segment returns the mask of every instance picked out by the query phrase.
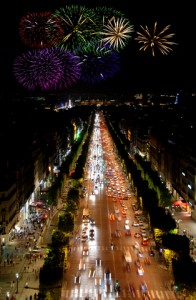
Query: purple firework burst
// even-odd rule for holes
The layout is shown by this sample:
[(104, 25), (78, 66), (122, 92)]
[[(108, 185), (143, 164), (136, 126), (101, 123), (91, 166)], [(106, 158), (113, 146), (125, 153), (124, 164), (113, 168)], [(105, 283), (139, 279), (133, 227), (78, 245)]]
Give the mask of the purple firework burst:
[(89, 47), (85, 53), (81, 52), (81, 54), (78, 54), (81, 60), (81, 69), (82, 67), (80, 80), (89, 83), (94, 83), (106, 80), (106, 79), (111, 78), (120, 70), (120, 60), (119, 55), (116, 51), (112, 50), (108, 50), (107, 48), (99, 46), (91, 45), (93, 46)]
[(15, 59), (13, 65), (13, 72), (17, 81), (24, 87), (31, 91), (40, 90), (44, 91), (47, 90), (51, 90), (64, 87), (66, 88), (80, 77), (80, 70), (78, 60), (74, 55), (67, 51), (61, 49), (53, 48), (48, 49), (37, 49), (31, 50)]
[(78, 56), (76, 56), (68, 51), (69, 50), (61, 49), (59, 52), (61, 61), (63, 66), (63, 76), (62, 76), (60, 81), (56, 82), (54, 82), (53, 86), (51, 86), (53, 90), (62, 90), (69, 87), (79, 80), (81, 76), (81, 71), (80, 60)]

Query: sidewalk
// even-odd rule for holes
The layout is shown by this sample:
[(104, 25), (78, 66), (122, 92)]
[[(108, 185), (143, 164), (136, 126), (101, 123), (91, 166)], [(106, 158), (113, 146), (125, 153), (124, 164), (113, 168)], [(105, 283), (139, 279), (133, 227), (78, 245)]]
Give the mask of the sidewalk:
[[(36, 287), (34, 288), (38, 289), (39, 285), (39, 271), (43, 263), (44, 259), (39, 257), (32, 257), (31, 259), (27, 259), (25, 255), (27, 251), (25, 247), (19, 247), (19, 241), (13, 243), (5, 248), (6, 254), (11, 253), (11, 257), (13, 257), (13, 262), (3, 262), (0, 267), (0, 300), (13, 299), (12, 296), (18, 300), (23, 300), (30, 299), (30, 295), (34, 300), (34, 296), (37, 290), (25, 289), (25, 284), (28, 283), (28, 286)], [(15, 247), (18, 247), (17, 250), (16, 252)], [(18, 274), (18, 279), (16, 278)]]
[(188, 213), (184, 211), (174, 211), (174, 219), (178, 222), (179, 226), (179, 233), (180, 235), (184, 235), (184, 232), (183, 232), (185, 229), (186, 236), (189, 238), (196, 238), (196, 223), (191, 217), (190, 213)]
[[(16, 299), (17, 300), (33, 300), (37, 297), (39, 290), (39, 273), (40, 269), (43, 265), (44, 259), (45, 249), (51, 242), (52, 230), (57, 227), (58, 217), (58, 209), (55, 207), (52, 217), (48, 220), (43, 229), (43, 231), (38, 240), (36, 245), (40, 250), (35, 253), (31, 252), (31, 258), (29, 258), (29, 250), (26, 246), (25, 240), (21, 239), (15, 239), (6, 246), (3, 251), (2, 256), (2, 261), (0, 265), (0, 300)], [(24, 288), (26, 284), (28, 284), (28, 288)], [(18, 274), (18, 279), (16, 278), (16, 274)]]
[(183, 211), (177, 212), (179, 211), (174, 211), (174, 218), (177, 222), (178, 223), (179, 235), (185, 235), (189, 238), (190, 242), (190, 255), (195, 262), (196, 262), (196, 246), (194, 247), (193, 239), (196, 239), (196, 223), (191, 217), (190, 213)]

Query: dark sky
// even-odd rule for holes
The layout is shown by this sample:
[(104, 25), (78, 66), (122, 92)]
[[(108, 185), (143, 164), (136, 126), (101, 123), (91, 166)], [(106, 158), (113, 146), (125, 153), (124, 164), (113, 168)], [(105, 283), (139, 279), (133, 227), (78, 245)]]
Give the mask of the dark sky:
[(100, 93), (119, 93), (147, 91), (148, 92), (176, 92), (180, 90), (191, 92), (195, 92), (196, 86), (195, 82), (196, 78), (195, 38), (196, 34), (196, 19), (194, 15), (195, 10), (190, 0), (173, 6), (172, 1), (158, 1), (154, 4), (150, 1), (112, 0), (80, 0), (76, 1), (56, 0), (30, 0), (26, 1), (20, 1), (16, 4), (7, 3), (1, 26), (1, 46), (3, 49), (1, 57), (1, 78), (2, 87), (1, 91), (6, 93), (13, 92), (11, 93), (27, 91), (19, 85), (12, 74), (12, 64), (15, 57), (23, 53), (23, 47), (18, 34), (19, 21), (27, 12), (52, 11), (68, 4), (76, 4), (85, 5), (89, 7), (100, 6), (106, 6), (115, 8), (122, 11), (130, 20), (133, 25), (135, 31), (139, 30), (141, 25), (151, 28), (157, 20), (158, 25), (158, 31), (162, 30), (166, 25), (171, 25), (168, 33), (176, 33), (172, 40), (179, 44), (171, 47), (174, 50), (167, 55), (162, 55), (157, 51), (153, 58), (150, 51), (139, 51), (139, 46), (138, 42), (134, 40), (135, 34), (125, 49), (120, 51), (120, 55), (121, 67), (119, 72), (112, 78), (100, 84), (90, 85), (77, 83), (65, 92), (79, 91), (94, 91)]

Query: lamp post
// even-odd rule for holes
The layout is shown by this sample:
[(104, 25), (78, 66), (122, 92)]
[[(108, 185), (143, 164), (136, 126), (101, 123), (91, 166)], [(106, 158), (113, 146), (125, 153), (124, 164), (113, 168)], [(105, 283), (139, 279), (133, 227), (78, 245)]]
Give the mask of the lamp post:
[(32, 251), (31, 247), (29, 247), (30, 257), (30, 264), (31, 262), (31, 251)]
[(10, 294), (8, 290), (6, 293), (6, 300), (9, 300), (10, 298)]
[(18, 285), (19, 275), (20, 274), (16, 273), (16, 285), (17, 285), (16, 289), (16, 293), (18, 293)]

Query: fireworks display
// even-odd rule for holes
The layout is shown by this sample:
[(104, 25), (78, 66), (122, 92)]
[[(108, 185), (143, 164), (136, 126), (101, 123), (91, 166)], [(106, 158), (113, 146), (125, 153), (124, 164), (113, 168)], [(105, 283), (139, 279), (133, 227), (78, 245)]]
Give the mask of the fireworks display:
[(54, 16), (60, 21), (61, 21), (64, 32), (60, 43), (56, 46), (73, 51), (76, 48), (80, 45), (84, 45), (92, 40), (92, 35), (95, 31), (97, 25), (96, 22), (96, 15), (94, 10), (86, 8), (85, 6), (72, 5), (64, 7), (59, 9), (54, 12)]
[(103, 31), (99, 33), (105, 37), (101, 39), (101, 42), (106, 45), (110, 44), (110, 47), (117, 51), (125, 47), (132, 36), (131, 34), (132, 34), (134, 26), (130, 24), (129, 20), (125, 18), (116, 18), (114, 17), (108, 21), (108, 23), (103, 25)]
[(52, 90), (58, 87), (58, 88), (67, 87), (75, 81), (80, 75), (79, 62), (77, 58), (75, 59), (74, 55), (66, 51), (59, 49), (51, 48), (49, 49), (34, 49), (29, 51), (22, 55), (17, 57), (14, 62), (13, 67), (13, 72), (18, 82), (24, 87), (31, 91), (42, 90), (40, 91)]
[[(134, 27), (124, 13), (113, 8), (102, 6), (93, 8), (77, 5), (65, 5), (65, 7), (61, 7), (53, 12), (32, 12), (27, 14), (20, 20), (19, 29), (19, 35), (24, 45), (30, 47), (29, 51), (16, 58), (13, 63), (13, 72), (17, 81), (25, 88), (32, 91), (50, 91), (66, 89), (78, 81), (86, 82), (91, 84), (105, 80), (114, 76), (120, 69), (120, 58), (119, 54), (128, 44), (132, 38)], [(157, 23), (156, 21), (152, 34), (147, 26), (140, 25), (142, 32), (137, 31), (135, 40), (142, 44), (139, 50), (145, 51), (149, 48), (154, 57), (156, 48), (165, 55), (172, 51), (171, 45), (177, 44), (171, 40), (175, 33), (168, 33), (170, 26), (169, 24), (157, 33)]]
[(63, 30), (61, 26), (61, 22), (53, 16), (51, 12), (43, 12), (41, 13), (29, 13), (21, 19), (19, 27), (19, 34), (23, 43), (31, 48), (47, 48), (59, 42), (63, 34)]
[(106, 48), (108, 47), (102, 47), (102, 49), (99, 45), (91, 44), (91, 47), (88, 48), (86, 52), (82, 51), (80, 56), (80, 53), (79, 56), (81, 60), (81, 76), (80, 80), (89, 83), (94, 83), (102, 81), (113, 77), (120, 69), (120, 60), (119, 55), (116, 51), (109, 49)]
[(172, 39), (175, 34), (173, 33), (167, 33), (170, 27), (170, 25), (165, 26), (158, 34), (157, 31), (157, 22), (155, 22), (154, 27), (152, 34), (150, 33), (149, 29), (146, 25), (145, 28), (141, 25), (140, 26), (143, 31), (141, 34), (141, 32), (137, 32), (137, 37), (134, 39), (143, 44), (140, 48), (139, 50), (141, 50), (145, 51), (150, 48), (151, 50), (152, 55), (155, 56), (155, 48), (156, 48), (164, 55), (166, 55), (173, 50), (171, 47), (173, 45), (178, 45), (174, 42), (167, 39)]

